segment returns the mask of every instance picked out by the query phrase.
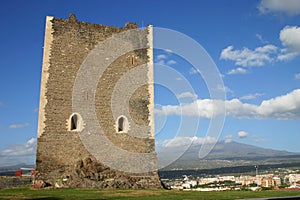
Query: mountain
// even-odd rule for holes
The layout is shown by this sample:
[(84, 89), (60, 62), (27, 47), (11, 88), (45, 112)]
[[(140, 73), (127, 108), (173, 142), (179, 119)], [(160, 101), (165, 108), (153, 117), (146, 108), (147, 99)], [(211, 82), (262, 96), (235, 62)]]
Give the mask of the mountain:
[[(203, 159), (198, 159), (198, 153), (202, 145), (193, 145), (178, 159), (175, 162), (164, 168), (161, 170), (170, 170), (203, 169), (209, 169), (227, 167), (243, 166), (266, 165), (300, 163), (300, 153), (296, 153), (285, 151), (274, 150), (236, 142), (228, 142), (222, 141), (217, 143), (211, 152)], [(179, 147), (173, 148), (173, 152), (178, 152)], [(167, 154), (160, 157), (163, 161), (164, 157), (168, 158)], [(172, 149), (167, 151), (171, 154)]]

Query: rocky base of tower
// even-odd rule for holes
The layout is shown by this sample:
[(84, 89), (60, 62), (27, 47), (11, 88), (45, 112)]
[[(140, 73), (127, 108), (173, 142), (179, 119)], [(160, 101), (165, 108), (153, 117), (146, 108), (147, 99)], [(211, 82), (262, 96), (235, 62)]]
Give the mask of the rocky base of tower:
[(151, 172), (143, 174), (128, 174), (114, 170), (98, 162), (94, 158), (88, 157), (84, 159), (77, 162), (73, 169), (62, 169), (51, 173), (46, 176), (38, 172), (37, 172), (33, 187), (36, 188), (50, 187), (57, 188), (98, 188), (115, 188), (132, 189), (157, 188), (163, 188), (157, 172)]

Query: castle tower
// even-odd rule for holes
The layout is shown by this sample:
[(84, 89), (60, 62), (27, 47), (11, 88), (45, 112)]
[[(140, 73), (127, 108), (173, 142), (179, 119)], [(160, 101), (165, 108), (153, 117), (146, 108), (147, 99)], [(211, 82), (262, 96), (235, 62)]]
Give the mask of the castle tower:
[(79, 22), (72, 13), (68, 20), (51, 17), (46, 17), (46, 23), (40, 97), (36, 167), (37, 173), (36, 178), (55, 184), (74, 187), (147, 188), (157, 188), (161, 187), (157, 171), (157, 164), (154, 140), (154, 121), (153, 116), (154, 102), (153, 77), (152, 26), (140, 30), (135, 23), (128, 23), (123, 28)]

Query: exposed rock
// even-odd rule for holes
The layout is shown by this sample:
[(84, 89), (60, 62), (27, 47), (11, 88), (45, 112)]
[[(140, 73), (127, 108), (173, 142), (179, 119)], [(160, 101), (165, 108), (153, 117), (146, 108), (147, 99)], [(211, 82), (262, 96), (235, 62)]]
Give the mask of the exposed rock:
[[(55, 188), (77, 187), (82, 188), (89, 188), (93, 187), (98, 188), (123, 188), (125, 189), (130, 188), (134, 189), (149, 188), (162, 188), (159, 180), (152, 178), (154, 177), (159, 177), (152, 174), (141, 174), (138, 176), (133, 176), (125, 174), (125, 173), (110, 169), (110, 168), (98, 162), (94, 159), (90, 157), (78, 161), (75, 166), (73, 171), (68, 174), (64, 174), (62, 178), (54, 179), (50, 179), (46, 181)], [(38, 180), (35, 181), (34, 188), (38, 189), (46, 187), (45, 182)]]
[(35, 180), (33, 183), (33, 188), (36, 189), (41, 189), (45, 187), (46, 185), (44, 181), (42, 180)]

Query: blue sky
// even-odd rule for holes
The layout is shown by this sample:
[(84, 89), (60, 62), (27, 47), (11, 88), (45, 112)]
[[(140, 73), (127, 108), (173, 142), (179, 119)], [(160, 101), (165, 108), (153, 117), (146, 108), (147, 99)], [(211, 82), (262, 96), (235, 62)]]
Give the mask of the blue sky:
[[(70, 13), (74, 13), (79, 21), (118, 26), (122, 27), (127, 22), (135, 22), (142, 26), (152, 24), (156, 27), (163, 27), (181, 32), (192, 38), (204, 47), (217, 66), (225, 85), (227, 98), (225, 103), (227, 110), (226, 120), (222, 131), (219, 140), (234, 141), (276, 149), (300, 152), (300, 126), (299, 122), (300, 114), (300, 1), (288, 0), (284, 1), (272, 0), (248, 0), (244, 1), (232, 0), (219, 1), (215, 0), (163, 1), (114, 0), (110, 1), (62, 1), (56, 0), (46, 1), (12, 1), (1, 1), (0, 12), (1, 19), (0, 46), (0, 139), (0, 165), (14, 164), (20, 161), (30, 163), (34, 162), (35, 140), (37, 133), (37, 127), (40, 81), (42, 60), (45, 19), (47, 15), (67, 19)], [(185, 108), (183, 108), (183, 115), (200, 120), (200, 127), (192, 140), (201, 143), (206, 133), (211, 116), (202, 113), (215, 105), (201, 76), (193, 71), (193, 67), (183, 59), (169, 52), (161, 50), (155, 50), (155, 62), (166, 64), (181, 73), (192, 85), (196, 94), (173, 94), (160, 86), (156, 87), (155, 103), (160, 105), (159, 109), (164, 109), (164, 115), (158, 115), (158, 120), (167, 119), (165, 127), (158, 131), (157, 139), (163, 145), (174, 136), (177, 129), (180, 117), (176, 112), (178, 108), (178, 98), (185, 98)], [(192, 114), (189, 105), (195, 103), (199, 106), (202, 114), (197, 116)], [(190, 134), (187, 127), (186, 132)]]

